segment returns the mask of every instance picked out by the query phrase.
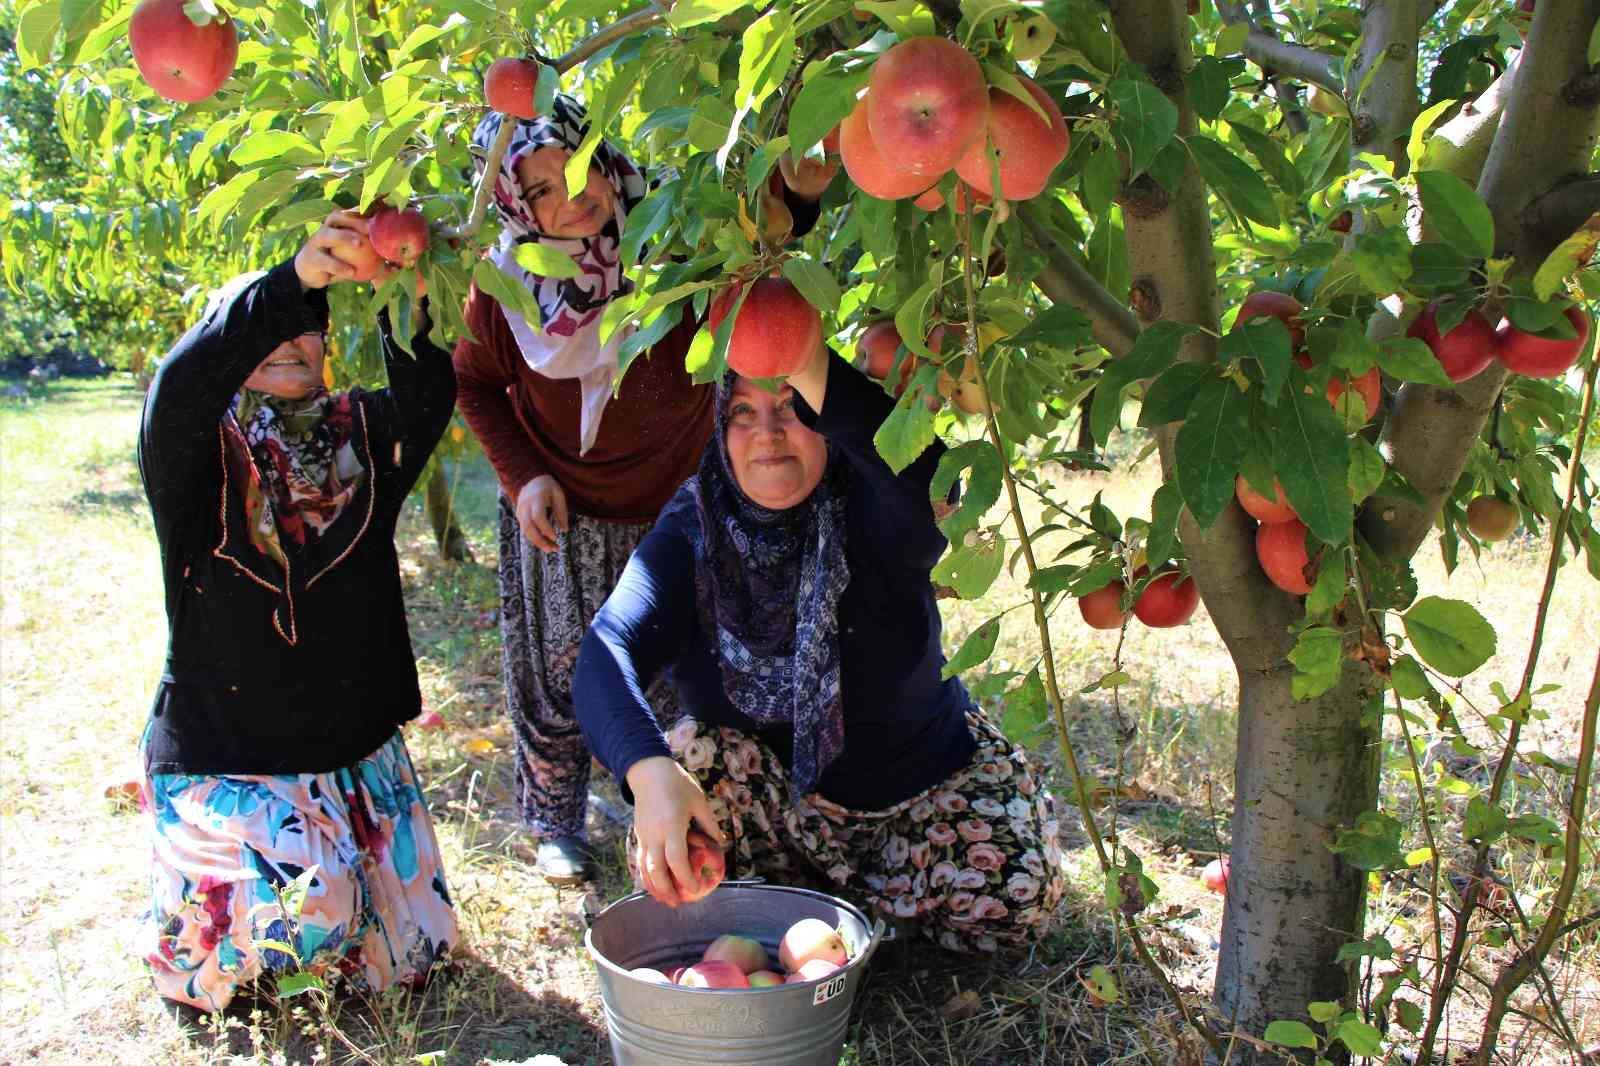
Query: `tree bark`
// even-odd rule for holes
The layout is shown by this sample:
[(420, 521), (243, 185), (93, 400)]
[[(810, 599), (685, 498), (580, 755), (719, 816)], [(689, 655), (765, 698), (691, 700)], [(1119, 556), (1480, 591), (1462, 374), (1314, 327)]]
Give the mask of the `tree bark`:
[(454, 509), (453, 494), (442, 463), (436, 461), (425, 487), (425, 504), (441, 559), (453, 562), (471, 561), (473, 557), (470, 546), (457, 521)]
[(1394, 163), (1396, 177), (1406, 173), (1406, 148), (1411, 128), (1418, 111), (1417, 76), (1418, 0), (1370, 0), (1363, 17), (1362, 50), (1350, 74), (1348, 103), (1352, 114), (1352, 155), (1367, 151), (1387, 157)]

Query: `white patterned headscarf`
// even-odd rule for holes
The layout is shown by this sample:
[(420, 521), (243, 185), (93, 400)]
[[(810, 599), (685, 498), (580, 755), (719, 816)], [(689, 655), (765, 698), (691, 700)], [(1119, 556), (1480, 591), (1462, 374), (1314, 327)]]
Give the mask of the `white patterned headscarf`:
[[(557, 94), (551, 113), (531, 120), (515, 120), (493, 110), (480, 122), (473, 135), (475, 163), (481, 175), (488, 151), (506, 120), (518, 122), (495, 180), (494, 193), (503, 228), (493, 259), (504, 272), (520, 279), (539, 304), (541, 320), (536, 326), (508, 307), (501, 307), (526, 364), (537, 373), (555, 379), (578, 379), (582, 396), (579, 455), (586, 453), (596, 439), (604, 408), (612, 393), (624, 331), (616, 331), (604, 346), (599, 341), (600, 319), (609, 301), (632, 290), (632, 284), (623, 274), (618, 246), (628, 212), (645, 196), (647, 184), (637, 165), (603, 140), (593, 154), (592, 165), (606, 177), (615, 192), (615, 214), (598, 235), (588, 238), (559, 238), (542, 233), (515, 174), (518, 162), (539, 148), (553, 146), (576, 152), (588, 129), (585, 109), (569, 96)], [(554, 279), (527, 271), (514, 258), (518, 245), (534, 241), (572, 257), (580, 267), (579, 277)]]

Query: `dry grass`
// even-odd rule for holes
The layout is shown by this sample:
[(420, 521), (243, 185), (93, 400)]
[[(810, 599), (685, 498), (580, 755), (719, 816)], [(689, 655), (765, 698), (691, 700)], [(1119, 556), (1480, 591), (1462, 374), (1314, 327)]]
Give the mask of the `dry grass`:
[[(531, 873), (510, 797), (509, 737), (502, 720), (493, 570), (493, 485), (480, 466), (461, 471), (460, 502), (478, 563), (437, 564), (419, 507), (406, 514), (400, 533), (407, 596), (426, 698), (447, 717), (447, 729), (408, 737), (428, 788), (468, 943), (454, 974), (421, 993), (320, 1009), (311, 1000), (257, 1001), (210, 1021), (160, 1005), (132, 954), (134, 921), (144, 902), (146, 847), (141, 816), (102, 797), (103, 781), (132, 772), (132, 752), (165, 651), (155, 548), (131, 456), (139, 398), (127, 383), (58, 384), (43, 398), (0, 405), (0, 929), (0, 1061), (83, 1063), (518, 1063), (546, 1053), (570, 1064), (610, 1062), (595, 978), (583, 948), (578, 893), (552, 889)], [(1105, 919), (1091, 854), (1072, 850), (1073, 888), (1060, 930), (1018, 966), (991, 969), (904, 943), (886, 945), (858, 1002), (844, 1062), (855, 1064), (1167, 1063), (1189, 1061), (1166, 1008)], [(1174, 916), (1155, 944), (1180, 987), (1207, 997), (1221, 907), (1197, 883), (1198, 864), (1226, 840), (1226, 811), (1231, 801), (1233, 672), (1210, 626), (1200, 619), (1178, 632), (1130, 628), (1122, 659), (1135, 682), (1122, 690), (1122, 713), (1138, 732), (1127, 753), (1118, 815), (1123, 839), (1139, 849)], [(1505, 549), (1445, 580), (1435, 555), (1421, 563), (1423, 588), (1477, 601), (1502, 631), (1501, 652), (1486, 674), (1511, 682), (1519, 675), (1543, 556), (1534, 543)], [(1565, 686), (1544, 699), (1537, 744), (1552, 755), (1570, 757), (1586, 662), (1600, 639), (1600, 595), (1576, 573), (1558, 591), (1541, 679)], [(1115, 713), (1102, 693), (1072, 701), (1072, 735), (1092, 771), (1107, 781), (1116, 775)], [(1114, 637), (1087, 632), (1070, 612), (1051, 631), (1072, 690), (1109, 670)], [(1119, 514), (1141, 513), (1155, 483), (1149, 462), (1113, 479), (1063, 476), (1058, 488), (1079, 503), (1102, 487)], [(1561, 961), (1571, 1021), (1600, 1033), (1591, 940)], [(1021, 595), (1021, 581), (1006, 576), (983, 604), (946, 603), (949, 644)], [(1037, 651), (1021, 611), (1008, 616), (995, 668), (1025, 668)], [(1077, 978), (1095, 963), (1113, 968), (1127, 999), (1113, 1008), (1098, 1007)], [(592, 828), (614, 844), (602, 898), (625, 892), (618, 828), (596, 814)], [(1419, 923), (1389, 889), (1376, 903), (1377, 921)], [(1519, 795), (1530, 806), (1549, 800), (1531, 786)], [(1600, 902), (1589, 871), (1588, 906)], [(1523, 1062), (1568, 1060), (1536, 1053)]]

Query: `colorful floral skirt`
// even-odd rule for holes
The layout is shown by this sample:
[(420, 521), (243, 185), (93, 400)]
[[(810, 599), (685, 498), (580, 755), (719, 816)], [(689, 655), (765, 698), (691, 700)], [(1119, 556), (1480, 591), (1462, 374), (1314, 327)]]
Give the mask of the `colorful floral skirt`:
[(1014, 747), (983, 714), (969, 711), (968, 722), (979, 748), (969, 764), (941, 783), (884, 810), (847, 809), (813, 793), (791, 804), (785, 767), (768, 745), (739, 731), (682, 718), (668, 733), (669, 748), (704, 789), (728, 841), (728, 877), (762, 877), (780, 884), (814, 879), (886, 917), (914, 923), (920, 933), (952, 951), (977, 952), (1018, 949), (1038, 939), (1049, 924), (1065, 888), (1055, 800), (1039, 783), (1023, 750)]
[(379, 991), (398, 982), (420, 983), (459, 939), (430, 816), (402, 736), (400, 732), (352, 767), (325, 773), (263, 776), (153, 775), (147, 781), (154, 857), (152, 909), (145, 921), (143, 952), (161, 996), (206, 1010), (224, 1009), (239, 986), (266, 974), (313, 973), (357, 991)]

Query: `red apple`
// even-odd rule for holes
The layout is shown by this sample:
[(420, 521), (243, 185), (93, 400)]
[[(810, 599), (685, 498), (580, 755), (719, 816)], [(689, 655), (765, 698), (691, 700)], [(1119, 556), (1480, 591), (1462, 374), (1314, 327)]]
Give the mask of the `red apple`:
[(784, 935), (779, 947), (779, 962), (787, 971), (796, 971), (805, 963), (814, 959), (821, 959), (841, 967), (849, 960), (848, 951), (842, 938), (836, 930), (820, 919), (814, 918), (804, 918), (791, 925)]
[(806, 961), (784, 979), (785, 984), (804, 983), (822, 979), (831, 975), (840, 969), (840, 965), (822, 958), (814, 958)]
[(204, 25), (197, 25), (185, 12), (185, 0), (142, 0), (131, 16), (128, 29), (129, 46), (141, 76), (154, 90), (167, 99), (184, 102), (196, 102), (211, 96), (231, 75), (237, 61), (238, 39), (236, 27), (229, 16), (222, 14)]
[[(810, 361), (821, 342), (821, 318), (817, 310), (786, 279), (766, 277), (756, 281), (751, 287), (734, 325), (727, 351), (727, 363), (736, 373), (749, 378), (777, 378), (797, 373)], [(731, 309), (737, 297), (738, 288), (730, 285), (712, 304), (708, 314), (708, 326), (714, 332)]]
[(1259, 522), (1282, 522), (1298, 518), (1297, 514), (1288, 504), (1283, 494), (1281, 486), (1275, 479), (1273, 484), (1274, 498), (1270, 500), (1251, 486), (1242, 474), (1236, 477), (1236, 497), (1243, 509)]
[(751, 987), (744, 971), (731, 963), (719, 961), (709, 961), (698, 963), (687, 968), (677, 982), (684, 987), (714, 989), (739, 989)]
[(854, 184), (869, 195), (880, 199), (893, 200), (916, 196), (928, 187), (931, 178), (911, 172), (897, 162), (893, 162), (880, 151), (869, 129), (867, 102), (862, 99), (840, 125), (840, 155), (847, 174)]
[(695, 902), (708, 896), (726, 876), (726, 860), (722, 851), (709, 837), (697, 830), (690, 830), (687, 835), (689, 850), (688, 861), (699, 882), (699, 887), (678, 885), (680, 894), (686, 902)]
[(942, 37), (920, 36), (896, 44), (877, 60), (870, 77), (867, 98), (870, 131), (879, 151), (903, 168), (932, 178), (953, 167), (972, 142), (982, 135), (989, 113), (989, 92), (978, 60), (959, 45)]
[(1296, 595), (1307, 595), (1311, 590), (1311, 583), (1306, 579), (1305, 570), (1309, 561), (1305, 543), (1306, 527), (1297, 519), (1279, 523), (1264, 523), (1258, 528), (1256, 536), (1256, 553), (1263, 570), (1270, 580), (1281, 589)]
[(416, 720), (419, 729), (433, 731), (445, 728), (445, 719), (436, 709), (427, 709)]
[(1341, 401), (1346, 388), (1345, 380), (1336, 375), (1329, 380), (1326, 391), (1327, 400), (1337, 413), (1343, 417), (1347, 424), (1357, 428), (1371, 421), (1378, 409), (1381, 399), (1381, 379), (1379, 369), (1375, 366), (1349, 381), (1364, 408), (1356, 408), (1348, 400), (1343, 403), (1351, 408), (1348, 412), (1342, 408)]
[(706, 949), (702, 957), (702, 962), (719, 961), (732, 963), (740, 968), (742, 972), (749, 974), (767, 969), (769, 958), (763, 946), (755, 939), (734, 934), (725, 934), (715, 939)]
[(1502, 541), (1510, 537), (1520, 523), (1520, 513), (1511, 503), (1494, 496), (1480, 496), (1473, 499), (1466, 507), (1467, 526), (1481, 540), (1492, 542)]
[(1463, 381), (1477, 375), (1493, 361), (1497, 344), (1495, 331), (1486, 318), (1476, 309), (1469, 310), (1460, 323), (1443, 336), (1439, 333), (1436, 314), (1441, 301), (1436, 300), (1428, 304), (1407, 329), (1407, 336), (1424, 340), (1453, 383)]
[(1121, 609), (1121, 598), (1127, 586), (1118, 579), (1103, 587), (1078, 598), (1078, 606), (1084, 621), (1092, 628), (1103, 630), (1118, 630), (1127, 619), (1129, 613)]
[(1211, 861), (1205, 866), (1201, 874), (1201, 881), (1207, 889), (1220, 894), (1225, 893), (1229, 874), (1229, 858), (1223, 857)]
[(539, 73), (537, 64), (529, 60), (515, 57), (503, 57), (491, 64), (484, 77), (484, 98), (492, 109), (520, 119), (528, 120), (537, 117), (538, 112), (534, 104), (534, 95)]
[(825, 155), (836, 156), (840, 154), (840, 126), (836, 125), (823, 139), (822, 144)]
[(412, 266), (428, 245), (428, 232), (426, 220), (419, 211), (409, 208), (399, 210), (386, 207), (373, 215), (369, 222), (368, 235), (373, 247), (386, 261), (407, 267)]
[(749, 984), (751, 988), (761, 988), (781, 986), (785, 983), (785, 976), (770, 970), (759, 970), (748, 975)]
[(1550, 338), (1523, 332), (1512, 325), (1508, 319), (1502, 321), (1497, 331), (1498, 346), (1497, 355), (1503, 365), (1511, 372), (1534, 378), (1558, 378), (1576, 362), (1588, 337), (1590, 325), (1588, 317), (1578, 306), (1570, 306), (1563, 312), (1576, 331), (1577, 337), (1565, 339)]
[(629, 976), (654, 984), (673, 984), (667, 975), (653, 968), (641, 967), (629, 971)]
[(1054, 169), (1065, 157), (1069, 147), (1070, 137), (1059, 107), (1047, 93), (1029, 78), (1019, 75), (1018, 79), (1049, 119), (1043, 119), (1015, 96), (998, 88), (990, 90), (990, 114), (986, 139), (981, 135), (971, 143), (956, 165), (959, 176), (977, 192), (994, 195), (986, 144), (992, 140), (999, 159), (1000, 197), (1009, 200), (1028, 200), (1042, 193)]
[(1158, 576), (1148, 584), (1133, 605), (1133, 612), (1145, 626), (1153, 628), (1172, 628), (1186, 623), (1195, 611), (1199, 601), (1198, 589), (1193, 580), (1176, 572), (1169, 572)]
[(363, 236), (362, 240), (353, 247), (342, 244), (335, 244), (331, 250), (336, 257), (351, 267), (353, 271), (352, 280), (359, 282), (370, 282), (381, 277), (387, 269), (385, 262), (372, 245), (370, 238)]
[(931, 212), (942, 208), (946, 202), (944, 197), (936, 185), (929, 188), (914, 199), (913, 204), (923, 210)]
[(1304, 344), (1305, 336), (1304, 327), (1299, 316), (1304, 309), (1300, 302), (1287, 294), (1272, 291), (1262, 290), (1251, 293), (1243, 302), (1235, 320), (1235, 326), (1239, 326), (1256, 317), (1275, 317), (1281, 320), (1289, 330), (1292, 350), (1297, 350)]
[[(894, 361), (902, 340), (892, 319), (885, 319), (868, 326), (859, 339), (857, 345), (858, 358), (857, 365), (863, 367), (868, 376), (880, 381), (886, 380), (893, 367)], [(901, 370), (895, 389), (895, 396), (903, 394), (917, 365), (917, 357), (907, 352), (901, 362)]]

